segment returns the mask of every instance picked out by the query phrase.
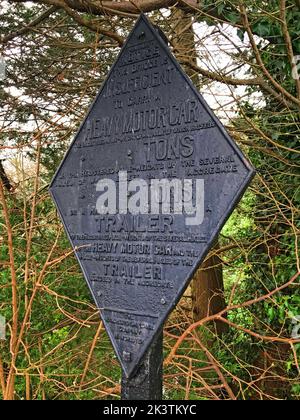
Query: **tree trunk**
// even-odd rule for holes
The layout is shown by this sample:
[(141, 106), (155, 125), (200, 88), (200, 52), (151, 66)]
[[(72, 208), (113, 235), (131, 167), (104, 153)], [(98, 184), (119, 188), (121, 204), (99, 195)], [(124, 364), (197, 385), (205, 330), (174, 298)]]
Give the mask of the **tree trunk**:
[[(206, 259), (197, 272), (192, 282), (192, 294), (193, 316), (194, 321), (200, 320), (208, 316), (216, 314), (225, 309), (226, 305), (224, 294), (224, 287), (222, 263), (217, 255), (214, 253), (213, 255)], [(214, 324), (215, 333), (219, 336), (228, 331), (228, 325), (217, 320)], [(219, 247), (218, 243), (214, 248), (213, 252), (217, 251)]]

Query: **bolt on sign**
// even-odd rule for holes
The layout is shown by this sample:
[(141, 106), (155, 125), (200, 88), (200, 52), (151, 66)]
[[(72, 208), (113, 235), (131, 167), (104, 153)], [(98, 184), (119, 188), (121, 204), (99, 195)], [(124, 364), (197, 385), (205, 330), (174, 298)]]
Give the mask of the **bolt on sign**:
[(141, 14), (74, 139), (50, 186), (50, 191), (89, 287), (126, 377), (132, 377), (147, 350), (157, 337), (166, 319), (175, 306), (254, 175), (254, 171), (179, 65), (156, 28), (152, 26), (145, 16)]

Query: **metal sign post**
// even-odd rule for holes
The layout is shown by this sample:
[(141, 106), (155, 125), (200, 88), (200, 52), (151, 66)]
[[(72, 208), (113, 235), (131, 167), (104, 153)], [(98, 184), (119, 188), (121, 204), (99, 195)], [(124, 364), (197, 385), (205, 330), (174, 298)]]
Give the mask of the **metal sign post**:
[(121, 396), (123, 400), (162, 400), (163, 372), (163, 335), (161, 332), (150, 346), (135, 374), (128, 379), (123, 372), (121, 386)]

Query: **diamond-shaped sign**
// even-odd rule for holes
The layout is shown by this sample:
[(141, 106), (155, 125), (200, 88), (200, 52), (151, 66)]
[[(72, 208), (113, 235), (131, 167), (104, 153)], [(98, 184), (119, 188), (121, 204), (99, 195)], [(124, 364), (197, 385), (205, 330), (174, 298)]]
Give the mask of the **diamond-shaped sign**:
[(180, 67), (156, 29), (141, 15), (78, 132), (52, 182), (50, 190), (85, 277), (124, 371), (128, 377), (133, 374), (147, 349), (159, 332), (168, 315), (175, 306), (253, 176), (254, 171)]

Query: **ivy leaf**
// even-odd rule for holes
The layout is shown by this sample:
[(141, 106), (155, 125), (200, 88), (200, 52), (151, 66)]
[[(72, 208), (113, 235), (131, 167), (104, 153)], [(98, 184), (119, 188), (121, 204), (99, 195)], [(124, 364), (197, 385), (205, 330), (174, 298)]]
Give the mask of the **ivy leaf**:
[(218, 15), (221, 15), (223, 12), (225, 8), (225, 3), (219, 3), (217, 7)]
[(264, 38), (270, 36), (272, 31), (272, 26), (269, 21), (263, 20), (265, 21), (260, 20), (260, 21), (254, 24), (253, 27), (253, 32), (257, 35)]
[(229, 12), (226, 17), (227, 17), (228, 20), (234, 24), (236, 24), (240, 19), (240, 15), (238, 13), (234, 12)]

